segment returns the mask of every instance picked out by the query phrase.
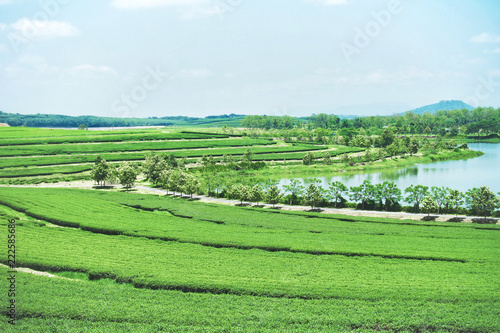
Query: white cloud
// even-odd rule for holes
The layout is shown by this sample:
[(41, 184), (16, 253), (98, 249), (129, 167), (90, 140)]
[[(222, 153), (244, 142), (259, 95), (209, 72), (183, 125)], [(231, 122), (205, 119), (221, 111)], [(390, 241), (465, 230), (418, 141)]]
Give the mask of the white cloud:
[(118, 75), (116, 71), (112, 68), (108, 66), (96, 66), (89, 64), (82, 64), (69, 69), (69, 73), (72, 74), (82, 75), (86, 76), (105, 75), (111, 75), (116, 76)]
[(9, 51), (8, 47), (4, 44), (0, 44), (0, 54), (5, 53), (7, 53)]
[(489, 54), (500, 54), (500, 48), (495, 48), (497, 49), (489, 50), (485, 50), (484, 53)]
[(380, 70), (376, 70), (365, 74), (359, 74), (335, 76), (329, 81), (335, 84), (367, 85), (392, 84), (396, 84), (394, 83), (405, 85), (412, 84), (420, 82), (424, 82), (430, 79), (434, 78), (434, 74), (430, 72), (413, 67), (409, 67), (393, 72), (388, 72)]
[(67, 22), (57, 21), (42, 21), (32, 20), (25, 18), (23, 18), (10, 25), (10, 29), (15, 33), (27, 39), (36, 38), (47, 38), (62, 37), (73, 36), (79, 34), (79, 30)]
[(348, 3), (348, 0), (308, 0), (305, 2), (316, 3), (317, 3), (330, 6), (333, 5), (343, 5)]
[(494, 70), (490, 70), (488, 73), (489, 76), (494, 77), (500, 77), (500, 69), (492, 69)]
[(189, 20), (190, 19), (198, 19), (211, 16), (217, 15), (221, 15), (224, 13), (223, 12), (220, 8), (216, 7), (206, 6), (192, 6), (190, 7), (185, 9), (180, 16), (181, 19)]
[(120, 9), (127, 9), (131, 10), (136, 9), (144, 9), (162, 7), (169, 7), (177, 14), (180, 19), (190, 20), (191, 19), (197, 19), (214, 16), (222, 16), (225, 12), (234, 10), (236, 7), (236, 1), (220, 1), (222, 2), (211, 0), (113, 0), (112, 5), (113, 6)]
[(113, 0), (112, 5), (117, 8), (125, 9), (148, 8), (158, 7), (165, 6), (193, 5), (206, 4), (210, 2), (209, 0)]
[(486, 33), (482, 33), (482, 34), (470, 38), (470, 42), (475, 43), (500, 43), (500, 35), (490, 34)]
[(189, 69), (187, 70), (183, 70), (179, 72), (176, 76), (176, 77), (183, 78), (206, 78), (214, 75), (213, 74), (213, 73), (207, 69)]

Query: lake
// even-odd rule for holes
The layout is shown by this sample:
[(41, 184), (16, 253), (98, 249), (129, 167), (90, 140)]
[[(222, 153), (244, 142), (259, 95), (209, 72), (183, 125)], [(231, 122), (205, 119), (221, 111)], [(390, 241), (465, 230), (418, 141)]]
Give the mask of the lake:
[[(472, 143), (468, 146), (474, 150), (479, 150), (485, 153), (483, 156), (464, 160), (441, 161), (425, 164), (421, 164), (409, 167), (367, 173), (333, 176), (323, 175), (314, 177), (302, 178), (294, 178), (301, 180), (305, 185), (309, 184), (312, 178), (316, 178), (320, 179), (324, 188), (328, 188), (328, 183), (335, 181), (340, 181), (347, 186), (358, 186), (366, 179), (370, 180), (374, 184), (386, 181), (394, 181), (402, 191), (412, 184), (430, 186), (444, 186), (463, 191), (466, 191), (474, 187), (487, 186), (496, 193), (500, 192), (500, 144), (480, 143)], [(289, 179), (281, 179), (280, 186), (289, 184)]]

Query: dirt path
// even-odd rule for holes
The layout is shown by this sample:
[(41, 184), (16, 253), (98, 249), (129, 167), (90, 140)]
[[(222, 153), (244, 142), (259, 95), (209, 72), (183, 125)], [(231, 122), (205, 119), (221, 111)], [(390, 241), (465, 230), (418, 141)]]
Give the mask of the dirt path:
[[(450, 222), (473, 223), (481, 222), (484, 217), (472, 216), (465, 216), (443, 215), (431, 214), (433, 215), (401, 212), (369, 211), (351, 209), (347, 208), (338, 209), (330, 208), (322, 208), (314, 211), (326, 214), (333, 214), (351, 216), (363, 216), (385, 218), (390, 218), (404, 220), (415, 220), (420, 221), (425, 220), (441, 222)], [(0, 185), (2, 187), (15, 187), (34, 188), (38, 187), (45, 188), (73, 188), (86, 189), (90, 190), (95, 188), (94, 181), (74, 181), (72, 182), (67, 182), (31, 185)], [(239, 205), (241, 201), (221, 198), (216, 198), (199, 195), (194, 195), (193, 198), (203, 202), (227, 205)], [(155, 188), (142, 185), (135, 185), (136, 193), (151, 194), (151, 193), (164, 195), (169, 194), (173, 192)], [(274, 207), (286, 211), (311, 211), (310, 207), (303, 206), (277, 205)], [(260, 203), (256, 206), (268, 209), (272, 208), (272, 205)], [(496, 218), (490, 218), (489, 220), (500, 226), (500, 219)]]
[[(407, 220), (429, 220), (441, 222), (446, 222), (453, 221), (465, 223), (472, 223), (483, 219), (482, 217), (472, 216), (467, 216), (437, 215), (433, 214), (429, 216), (426, 214), (420, 214), (401, 212), (369, 211), (363, 211), (344, 208), (340, 209), (328, 208), (323, 208), (313, 211), (328, 214), (334, 214), (352, 216), (362, 216), (388, 218)], [(239, 205), (241, 201), (235, 200), (231, 200), (220, 198), (215, 198), (197, 195), (192, 197), (202, 202), (230, 205)], [(288, 211), (311, 211), (310, 207), (302, 206), (276, 205), (275, 208)], [(143, 186), (135, 186), (142, 193), (146, 193), (167, 194), (167, 191), (160, 189)], [(272, 208), (272, 205), (260, 203), (256, 206), (269, 209)], [(488, 220), (496, 221), (496, 224), (500, 224), (500, 219), (496, 218), (492, 218)], [(168, 194), (172, 194), (172, 192), (168, 192)]]
[[(14, 270), (18, 272), (22, 272), (32, 274), (39, 276), (43, 276), (52, 278), (56, 278), (61, 279), (73, 281), (82, 281), (84, 280), (73, 279), (59, 276), (51, 274), (47, 272), (38, 271), (27, 268), (20, 267), (16, 267), (12, 270)], [(1, 267), (8, 268), (10, 269), (10, 267), (3, 264), (0, 264)]]

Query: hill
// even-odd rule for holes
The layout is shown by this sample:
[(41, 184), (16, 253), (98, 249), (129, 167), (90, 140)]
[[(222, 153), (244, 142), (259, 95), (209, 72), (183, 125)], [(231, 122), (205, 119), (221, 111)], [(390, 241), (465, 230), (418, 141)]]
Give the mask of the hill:
[(84, 124), (88, 127), (121, 127), (144, 126), (187, 126), (210, 127), (219, 127), (223, 125), (234, 127), (238, 127), (244, 115), (229, 114), (231, 115), (208, 116), (201, 118), (182, 116), (176, 116), (140, 118), (120, 118), (89, 116), (75, 116), (44, 114), (31, 114), (7, 113), (0, 111), (0, 123), (5, 123), (11, 126), (44, 127), (69, 128), (77, 128), (80, 124)]
[(458, 100), (444, 100), (437, 103), (425, 106), (412, 110), (411, 111), (416, 114), (420, 114), (429, 113), (433, 114), (438, 111), (442, 111), (466, 109), (471, 110), (475, 108), (470, 105)]

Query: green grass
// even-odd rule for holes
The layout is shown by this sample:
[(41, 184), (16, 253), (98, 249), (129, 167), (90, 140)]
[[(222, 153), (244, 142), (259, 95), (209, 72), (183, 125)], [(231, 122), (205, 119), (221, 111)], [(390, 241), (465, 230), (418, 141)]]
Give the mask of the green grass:
[(44, 167), (29, 168), (7, 169), (0, 170), (0, 178), (12, 178), (21, 177), (44, 176), (62, 174), (73, 174), (80, 173), (91, 170), (92, 166), (91, 163), (87, 165), (71, 165)]
[(156, 133), (133, 133), (111, 134), (71, 136), (52, 137), (32, 138), (20, 138), (0, 139), (0, 146), (25, 145), (54, 144), (81, 143), (106, 142), (140, 141), (161, 140), (175, 140), (198, 139), (228, 138), (228, 135), (216, 134), (194, 133), (175, 132), (171, 133), (163, 133), (159, 131)]
[(19, 298), (19, 318), (16, 329), (5, 327), (6, 331), (41, 332), (52, 331), (79, 332), (85, 327), (93, 331), (141, 331), (154, 332), (159, 330), (182, 332), (202, 331), (207, 332), (236, 331), (244, 332), (265, 331), (344, 331), (372, 332), (376, 326), (387, 330), (428, 331), (458, 332), (461, 327), (470, 327), (476, 332), (493, 332), (497, 326), (496, 311), (489, 311), (487, 303), (444, 303), (403, 301), (399, 302), (383, 301), (366, 302), (357, 300), (310, 300), (271, 298), (264, 297), (184, 293), (176, 291), (155, 291), (131, 288), (126, 285), (117, 285), (59, 280), (18, 273), (18, 277), (24, 286)]
[(231, 147), (261, 145), (270, 145), (276, 143), (266, 139), (215, 139), (213, 140), (190, 140), (176, 141), (154, 142), (136, 142), (114, 143), (76, 144), (35, 145), (25, 146), (4, 146), (0, 147), (0, 156), (5, 156), (54, 155), (62, 154), (89, 153), (98, 153), (121, 152), (149, 150), (191, 149), (202, 148)]
[(82, 278), (84, 282), (52, 279), (18, 273), (19, 328), (27, 332), (54, 330), (77, 331), (84, 327), (91, 330), (114, 331), (132, 330), (157, 331), (161, 328), (173, 331), (350, 331), (367, 332), (377, 330), (417, 332), (493, 332), (499, 329), (499, 226), (407, 221), (376, 218), (332, 216), (301, 212), (295, 213), (266, 209), (220, 206), (190, 201), (185, 199), (105, 191), (29, 188), (0, 188), (1, 202), (13, 208), (0, 205), (0, 238), (5, 239), (7, 219), (16, 217), (17, 264), (74, 278)]
[[(489, 307), (495, 303), (483, 302), (468, 302), (444, 303), (413, 301), (392, 301), (384, 300), (368, 302), (349, 299), (325, 299), (313, 300), (274, 298), (253, 296), (219, 295), (174, 291), (139, 289), (132, 288), (128, 285), (115, 285), (106, 283), (70, 281), (17, 273), (20, 289), (18, 299), (18, 319), (15, 329), (4, 322), (0, 323), (6, 332), (46, 332), (50, 331), (79, 332), (85, 329), (95, 332), (154, 332), (161, 331), (184, 332), (254, 332), (258, 331), (287, 332), (323, 331), (334, 332), (354, 331), (359, 332), (372, 332), (376, 330), (416, 332), (493, 332), (498, 329), (498, 310)], [(5, 284), (0, 284), (0, 292), (6, 294)], [(0, 268), (3, 277), (6, 270)]]
[[(249, 148), (255, 155), (254, 160), (267, 159), (271, 156), (279, 155), (290, 152), (303, 152), (301, 153), (295, 153), (302, 158), (305, 153), (302, 151), (309, 151), (317, 149), (324, 149), (324, 146), (311, 147), (302, 145), (290, 146), (271, 146), (256, 146), (245, 148), (226, 148), (206, 149), (186, 150), (180, 149), (163, 153), (167, 154), (171, 154), (178, 158), (186, 157), (187, 158), (201, 157), (205, 155), (210, 156), (220, 157), (226, 154), (236, 156), (242, 156)], [(74, 155), (42, 156), (34, 158), (27, 157), (7, 158), (0, 160), (0, 169), (5, 168), (11, 168), (23, 166), (39, 166), (56, 165), (78, 163), (94, 163), (97, 156), (88, 154), (89, 155)], [(106, 153), (98, 154), (107, 161), (126, 161), (143, 160), (151, 151), (145, 151), (140, 153), (126, 153), (128, 154), (118, 153), (114, 154)], [(276, 156), (278, 160), (281, 156)]]

